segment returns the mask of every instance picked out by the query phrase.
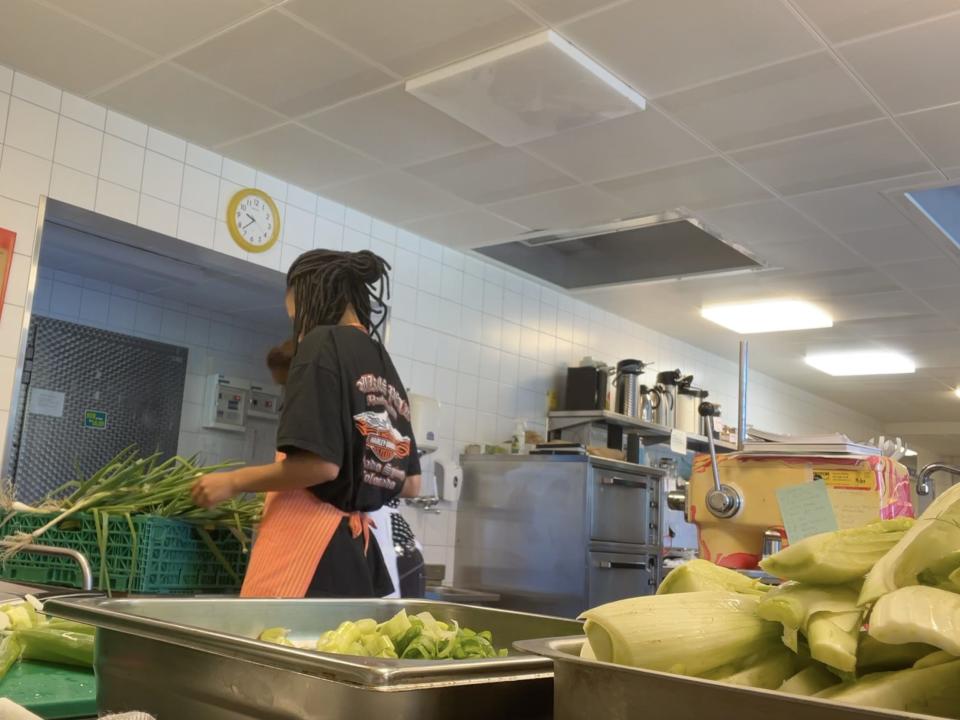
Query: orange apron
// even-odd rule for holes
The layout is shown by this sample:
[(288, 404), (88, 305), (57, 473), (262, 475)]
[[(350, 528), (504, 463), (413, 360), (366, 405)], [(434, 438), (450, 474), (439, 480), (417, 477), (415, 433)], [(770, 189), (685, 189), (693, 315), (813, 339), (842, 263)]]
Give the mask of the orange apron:
[[(368, 547), (372, 521), (360, 512), (346, 513), (319, 499), (307, 489), (286, 491), (267, 493), (262, 519), (241, 590), (241, 598), (301, 598), (305, 597), (318, 565), (343, 518), (348, 517), (352, 537), (364, 536), (364, 552)], [(277, 461), (283, 461), (284, 455), (277, 452)]]

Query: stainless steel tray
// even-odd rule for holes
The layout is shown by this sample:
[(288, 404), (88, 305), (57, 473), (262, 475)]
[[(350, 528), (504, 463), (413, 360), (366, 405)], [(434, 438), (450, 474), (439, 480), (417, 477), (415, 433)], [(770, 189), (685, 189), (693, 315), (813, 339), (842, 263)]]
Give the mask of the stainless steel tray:
[(860, 720), (901, 719), (943, 720), (927, 715), (852, 707), (829, 701), (719, 683), (712, 681), (582, 659), (579, 655), (585, 638), (580, 636), (521, 641), (514, 644), (518, 649), (552, 659), (554, 663), (554, 720), (638, 720), (656, 715), (676, 720), (768, 720), (775, 717), (779, 720)]
[(281, 626), (292, 629), (292, 637), (315, 637), (343, 621), (369, 617), (384, 621), (403, 608), (412, 613), (427, 611), (475, 629), (490, 629), (498, 646), (510, 648), (515, 641), (581, 632), (579, 623), (569, 620), (440, 602), (393, 600), (245, 600), (214, 598), (170, 599), (116, 599), (74, 596), (47, 601), (45, 608), (51, 614), (95, 625), (98, 629), (96, 663), (99, 706), (104, 711), (144, 710), (162, 718), (195, 717), (207, 720), (261, 719), (265, 720), (342, 719), (382, 713), (391, 718), (550, 718), (552, 714), (552, 662), (544, 657), (513, 652), (506, 658), (466, 661), (421, 661), (372, 659), (330, 655), (252, 640), (266, 627)]

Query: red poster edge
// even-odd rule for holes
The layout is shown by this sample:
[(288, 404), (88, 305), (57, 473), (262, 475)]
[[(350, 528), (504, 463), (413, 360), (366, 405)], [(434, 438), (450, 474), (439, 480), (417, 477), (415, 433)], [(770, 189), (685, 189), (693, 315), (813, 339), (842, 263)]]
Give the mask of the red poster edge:
[(14, 251), (16, 236), (15, 232), (0, 227), (0, 249), (6, 250), (6, 260), (3, 268), (0, 268), (0, 315), (2, 315), (2, 310), (5, 298)]

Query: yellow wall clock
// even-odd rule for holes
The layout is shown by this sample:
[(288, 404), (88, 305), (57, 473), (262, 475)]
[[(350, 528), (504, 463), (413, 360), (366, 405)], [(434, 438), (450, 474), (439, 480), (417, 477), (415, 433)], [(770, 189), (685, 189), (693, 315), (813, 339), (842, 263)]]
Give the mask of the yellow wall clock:
[(236, 244), (247, 251), (256, 253), (268, 251), (279, 240), (281, 221), (279, 210), (272, 198), (266, 193), (258, 189), (246, 188), (238, 191), (231, 198), (228, 206), (226, 221), (231, 235)]

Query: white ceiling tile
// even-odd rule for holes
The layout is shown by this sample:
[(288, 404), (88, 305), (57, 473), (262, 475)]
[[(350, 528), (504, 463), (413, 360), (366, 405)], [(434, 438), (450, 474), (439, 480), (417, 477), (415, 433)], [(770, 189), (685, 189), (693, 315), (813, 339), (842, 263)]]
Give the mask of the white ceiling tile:
[(956, 81), (956, 68), (960, 62), (960, 44), (956, 41), (960, 33), (960, 13), (951, 16), (851, 43), (840, 48), (840, 53), (890, 108), (896, 114), (960, 101), (960, 85)]
[(320, 189), (321, 194), (344, 204), (396, 224), (404, 223), (411, 220), (466, 208), (466, 203), (442, 190), (401, 171), (389, 171), (341, 184), (328, 186)]
[(593, 12), (617, 2), (619, 0), (518, 0), (518, 4), (529, 9), (545, 21), (553, 25), (567, 21), (581, 15)]
[(894, 279), (900, 285), (907, 290), (939, 287), (953, 285), (960, 285), (960, 264), (945, 256), (933, 259), (915, 260), (882, 266), (882, 271)]
[(565, 189), (507, 201), (490, 206), (491, 210), (503, 217), (533, 229), (572, 229), (607, 222), (628, 216), (628, 208), (625, 203), (590, 186), (577, 186)]
[(764, 201), (698, 212), (697, 216), (711, 229), (721, 233), (725, 240), (742, 244), (751, 249), (777, 244), (789, 243), (816, 236), (824, 236), (824, 232), (782, 201), (776, 200)]
[(473, 209), (415, 221), (408, 223), (406, 228), (417, 234), (453, 247), (470, 248), (506, 239), (525, 232), (525, 227), (501, 218), (484, 210)]
[(0, 44), (0, 63), (20, 70), (78, 94), (82, 95), (134, 71), (151, 60), (152, 56), (128, 46), (76, 20), (49, 8), (27, 0), (6, 0), (3, 4), (3, 38)]
[(877, 293), (897, 290), (898, 286), (888, 277), (876, 270), (868, 268), (848, 269), (832, 269), (809, 273), (764, 272), (756, 275), (757, 284), (771, 292), (791, 292), (813, 298), (823, 298), (848, 295)]
[[(279, 112), (293, 116), (319, 109), (387, 84), (392, 80), (388, 75), (285, 15), (272, 11), (249, 20), (177, 57), (177, 62)], [(269, 52), (252, 52), (250, 48), (269, 48)]]
[(481, 204), (493, 203), (510, 198), (548, 191), (575, 184), (575, 180), (518, 149), (490, 145), (409, 167), (408, 172), (469, 201)]
[(633, 0), (563, 26), (562, 34), (648, 97), (654, 97), (689, 86), (819, 49), (817, 40), (789, 10), (784, 3), (767, 0), (675, 0), (671, 2), (651, 2)]
[(171, 64), (164, 64), (149, 70), (97, 96), (97, 100), (131, 115), (150, 119), (151, 124), (174, 134), (204, 145), (214, 145), (239, 136), (251, 133), (277, 123), (281, 117), (233, 95)]
[(877, 265), (922, 259), (943, 258), (945, 254), (930, 237), (911, 224), (871, 229), (839, 234), (840, 240), (871, 262)]
[(704, 86), (661, 97), (657, 102), (669, 114), (686, 125), (722, 150), (733, 150), (860, 122), (879, 117), (882, 111), (839, 64), (828, 53), (819, 53), (745, 73)]
[(900, 188), (907, 189), (942, 180), (942, 176), (935, 172), (928, 172), (796, 196), (789, 199), (791, 204), (830, 231), (840, 233), (903, 225), (907, 217), (883, 194)]
[(334, 139), (358, 149), (390, 165), (406, 165), (446, 155), (489, 142), (489, 139), (415, 98), (404, 90), (402, 86), (396, 86), (345, 103), (306, 118), (302, 122)]
[(887, 120), (878, 120), (862, 125), (839, 129), (733, 153), (731, 157), (743, 166), (749, 174), (768, 184), (782, 194), (790, 195), (920, 172), (932, 168), (920, 152), (905, 138), (897, 127)]
[(929, 313), (929, 309), (920, 299), (905, 291), (892, 291), (887, 292), (831, 298), (830, 306), (835, 321), (845, 321), (866, 319), (904, 316)]
[(960, 165), (960, 135), (955, 131), (960, 124), (960, 103), (944, 107), (901, 116), (897, 119), (940, 167)]
[(960, 284), (928, 289), (919, 289), (914, 292), (922, 300), (941, 313), (949, 313), (955, 318), (960, 312)]
[(600, 190), (615, 195), (628, 204), (631, 214), (645, 214), (684, 207), (694, 210), (743, 203), (768, 197), (769, 193), (722, 158), (710, 158), (672, 167), (626, 177), (596, 184)]
[(912, 335), (931, 332), (950, 332), (958, 330), (955, 324), (934, 314), (922, 314), (890, 318), (857, 320), (841, 323), (840, 327), (866, 338), (880, 338), (901, 335)]
[(858, 255), (847, 249), (831, 237), (813, 237), (801, 241), (778, 245), (772, 245), (758, 250), (759, 257), (767, 263), (774, 266), (781, 266), (789, 270), (804, 272), (862, 267), (866, 265), (866, 261)]
[(159, 3), (152, 0), (129, 0), (119, 3), (108, 0), (88, 0), (79, 3), (72, 0), (51, 0), (52, 4), (89, 22), (124, 38), (131, 42), (156, 53), (165, 54), (198, 40), (256, 11), (264, 9), (262, 4), (256, 0), (165, 0)]
[(832, 42), (839, 42), (886, 31), (960, 9), (959, 0), (792, 0), (795, 5), (809, 17)]
[(523, 146), (531, 152), (567, 172), (583, 182), (592, 182), (628, 175), (677, 164), (711, 155), (713, 151), (655, 109), (649, 108), (620, 118), (561, 133)]
[(405, 0), (401, 3), (394, 0), (293, 0), (284, 5), (286, 10), (295, 14), (367, 56), (405, 77), (441, 66), (534, 32), (540, 25), (504, 0), (442, 0)]
[(345, 180), (376, 171), (379, 167), (377, 163), (312, 132), (292, 124), (286, 124), (274, 129), (224, 145), (220, 147), (224, 154), (277, 176), (306, 187), (311, 187)]

